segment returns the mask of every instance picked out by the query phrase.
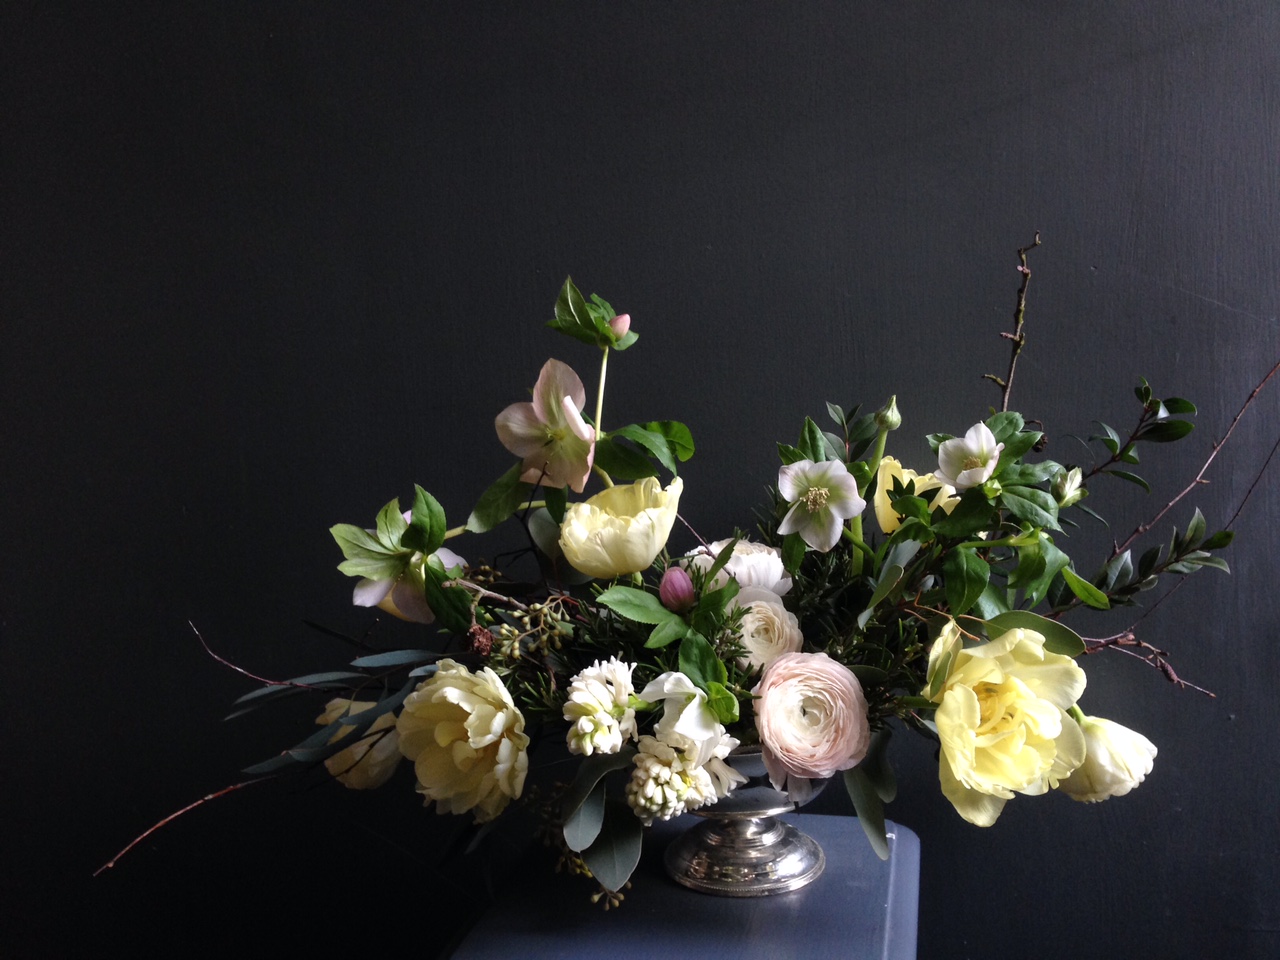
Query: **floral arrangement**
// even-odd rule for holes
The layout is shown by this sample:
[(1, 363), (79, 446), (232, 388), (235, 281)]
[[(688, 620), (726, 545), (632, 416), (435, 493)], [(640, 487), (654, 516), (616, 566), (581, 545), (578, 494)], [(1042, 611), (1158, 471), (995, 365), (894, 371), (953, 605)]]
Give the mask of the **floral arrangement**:
[[(565, 281), (549, 326), (599, 353), (600, 368), (592, 414), (583, 381), (566, 362), (546, 360), (527, 400), (512, 402), (495, 415), (496, 440), (516, 457), (512, 467), (480, 495), (464, 524), (451, 526), (436, 498), (419, 486), (407, 512), (393, 499), (372, 524), (332, 527), (357, 604), (432, 627), (422, 648), (367, 651), (341, 669), (268, 684), (240, 698), (237, 713), (308, 691), (327, 698), (311, 736), (247, 772), (261, 777), (320, 765), (349, 789), (379, 788), (408, 760), (426, 805), (488, 825), (530, 794), (525, 785), (536, 747), (570, 759), (572, 775), (536, 797), (546, 834), (574, 870), (597, 880), (607, 903), (614, 903), (638, 860), (645, 826), (717, 802), (746, 779), (734, 767), (734, 750), (758, 746), (772, 784), (802, 804), (821, 781), (840, 775), (876, 852), (887, 857), (883, 808), (896, 792), (886, 747), (892, 729), (906, 728), (938, 742), (941, 792), (967, 822), (990, 827), (1010, 799), (1057, 790), (1089, 803), (1127, 794), (1151, 772), (1157, 748), (1140, 733), (1083, 712), (1083, 654), (1110, 647), (1142, 657), (1182, 684), (1163, 655), (1132, 632), (1087, 640), (1062, 621), (1076, 609), (1129, 605), (1166, 575), (1227, 566), (1216, 554), (1232, 540), (1230, 532), (1209, 533), (1199, 510), (1166, 542), (1136, 555), (1130, 547), (1145, 525), (1094, 568), (1080, 568), (1059, 543), (1063, 526), (1092, 513), (1083, 503), (1094, 480), (1108, 475), (1146, 486), (1133, 471), (1143, 445), (1180, 440), (1192, 430), (1192, 403), (1158, 396), (1141, 380), (1135, 424), (1126, 435), (1102, 424), (1092, 465), (1068, 465), (1040, 458), (1042, 434), (1007, 406), (1023, 332), (1028, 248), (1023, 249), (1009, 373), (995, 378), (1004, 406), (955, 435), (929, 435), (937, 463), (909, 466), (890, 456), (891, 436), (904, 422), (893, 397), (871, 414), (828, 403), (829, 429), (806, 417), (794, 444), (780, 443), (776, 490), (751, 532), (723, 536), (678, 556), (666, 549), (683, 493), (679, 468), (695, 451), (690, 429), (676, 421), (649, 421), (604, 429), (606, 363), (638, 342), (629, 317)], [(503, 522), (522, 525), (540, 566), (535, 582), (514, 581), (504, 569), (465, 561), (452, 547)]]

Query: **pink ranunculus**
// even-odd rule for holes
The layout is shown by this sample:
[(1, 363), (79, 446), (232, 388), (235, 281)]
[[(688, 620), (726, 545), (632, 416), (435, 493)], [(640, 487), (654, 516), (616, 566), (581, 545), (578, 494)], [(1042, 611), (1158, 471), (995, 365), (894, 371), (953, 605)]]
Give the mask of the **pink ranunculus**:
[(804, 803), (814, 792), (810, 782), (856, 766), (866, 754), (870, 739), (866, 700), (857, 677), (845, 666), (822, 653), (788, 653), (777, 658), (768, 666), (755, 690), (755, 722), (761, 740), (765, 765), (775, 789), (784, 789), (795, 803)]

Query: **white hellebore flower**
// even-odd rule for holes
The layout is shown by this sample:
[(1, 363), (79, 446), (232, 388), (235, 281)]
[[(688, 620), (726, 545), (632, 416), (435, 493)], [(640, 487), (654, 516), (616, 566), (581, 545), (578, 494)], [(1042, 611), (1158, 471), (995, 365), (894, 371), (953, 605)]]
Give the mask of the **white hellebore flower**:
[(867, 504), (859, 494), (856, 482), (842, 462), (837, 460), (818, 462), (802, 460), (779, 468), (778, 492), (791, 506), (778, 528), (781, 535), (798, 532), (809, 547), (824, 553), (832, 549), (839, 540), (844, 521), (861, 514)]
[(597, 661), (577, 674), (571, 682), (563, 712), (564, 719), (571, 724), (566, 736), (570, 753), (589, 756), (594, 753), (613, 754), (620, 750), (625, 740), (634, 739), (637, 734), (634, 709), (631, 703), (634, 691), (631, 675), (635, 665), (622, 662), (615, 657), (606, 662)]
[(740, 625), (740, 643), (747, 652), (741, 663), (745, 669), (762, 669), (783, 654), (801, 652), (803, 638), (796, 616), (786, 609), (778, 596), (771, 591), (758, 587), (744, 587), (733, 601), (744, 610)]
[(994, 436), (986, 424), (980, 422), (972, 426), (966, 433), (963, 439), (955, 438), (943, 442), (938, 448), (939, 466), (935, 476), (941, 481), (952, 486), (959, 492), (985, 483), (994, 472), (1004, 447), (1003, 443), (996, 443)]
[[(729, 559), (708, 588), (715, 589), (723, 587), (731, 577), (742, 587), (756, 586), (769, 590), (781, 597), (791, 589), (792, 579), (786, 573), (779, 549), (751, 541), (738, 540)], [(684, 562), (705, 572), (713, 566), (715, 559), (732, 541), (725, 539), (694, 549)]]
[(1084, 762), (1068, 777), (1057, 785), (1060, 790), (1078, 801), (1095, 802), (1126, 794), (1143, 782), (1152, 769), (1157, 750), (1154, 744), (1143, 735), (1122, 725), (1103, 718), (1086, 716), (1081, 723), (1086, 750)]

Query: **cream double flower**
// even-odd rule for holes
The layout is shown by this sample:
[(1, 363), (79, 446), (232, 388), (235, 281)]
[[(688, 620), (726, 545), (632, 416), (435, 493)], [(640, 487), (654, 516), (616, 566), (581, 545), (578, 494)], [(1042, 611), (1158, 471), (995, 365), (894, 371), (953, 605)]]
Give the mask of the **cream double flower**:
[(665, 491), (656, 477), (649, 477), (632, 484), (612, 486), (582, 502), (571, 504), (567, 507), (561, 527), (559, 543), (566, 559), (574, 569), (593, 577), (610, 578), (642, 571), (649, 567), (665, 545), (675, 520), (683, 484), (679, 477), (674, 478)]
[(1013, 794), (1039, 795), (1063, 781), (1085, 760), (1085, 734), (1068, 712), (1085, 689), (1085, 673), (1071, 658), (1044, 650), (1044, 636), (1029, 629), (1014, 629), (987, 642), (964, 650), (958, 626), (951, 620), (936, 640), (930, 652), (927, 696), (940, 670), (947, 670), (934, 699), (939, 705), (934, 718), (941, 743), (940, 779), (942, 791), (964, 819), (979, 826), (991, 826)]

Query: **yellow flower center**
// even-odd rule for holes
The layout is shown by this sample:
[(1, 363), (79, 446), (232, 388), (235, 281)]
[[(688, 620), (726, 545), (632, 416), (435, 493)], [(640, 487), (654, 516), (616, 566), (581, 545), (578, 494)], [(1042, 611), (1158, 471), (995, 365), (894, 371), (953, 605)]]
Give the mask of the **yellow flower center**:
[(975, 455), (970, 455), (963, 460), (962, 465), (962, 470), (968, 470), (981, 468), (985, 466), (985, 462), (982, 458)]
[(804, 502), (807, 509), (810, 513), (816, 513), (826, 506), (830, 496), (828, 488), (823, 487), (815, 487), (809, 489), (804, 496)]

